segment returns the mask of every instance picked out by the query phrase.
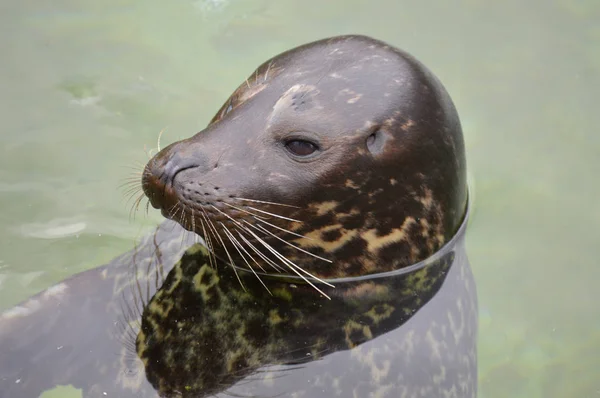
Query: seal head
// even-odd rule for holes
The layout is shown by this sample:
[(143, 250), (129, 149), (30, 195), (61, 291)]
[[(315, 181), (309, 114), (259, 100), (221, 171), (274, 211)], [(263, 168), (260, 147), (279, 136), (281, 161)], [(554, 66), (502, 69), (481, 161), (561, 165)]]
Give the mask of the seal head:
[(206, 129), (189, 138), (166, 147), (149, 162), (143, 173), (142, 185), (153, 206), (188, 229), (202, 236), (215, 254), (235, 265), (259, 272), (307, 273), (320, 278), (357, 276), (402, 268), (426, 258), (439, 249), (457, 230), (464, 216), (467, 197), (464, 148), (460, 123), (454, 105), (441, 83), (427, 68), (408, 54), (379, 41), (363, 36), (341, 36), (308, 44), (280, 54), (261, 65), (228, 99)]

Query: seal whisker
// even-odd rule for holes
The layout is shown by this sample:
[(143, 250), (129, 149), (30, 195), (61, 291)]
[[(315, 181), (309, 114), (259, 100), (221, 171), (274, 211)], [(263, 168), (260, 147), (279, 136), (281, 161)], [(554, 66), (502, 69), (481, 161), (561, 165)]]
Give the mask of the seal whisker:
[(135, 186), (139, 186), (140, 184), (140, 176), (135, 175), (137, 176), (133, 176), (122, 179), (122, 183), (117, 186), (118, 190), (126, 187)]
[[(251, 232), (251, 231), (244, 227), (236, 220), (231, 217), (230, 216), (213, 205), (210, 205), (217, 211), (225, 216), (241, 228), (241, 230), (251, 234), (255, 236), (256, 238), (256, 235)], [(265, 231), (275, 237), (297, 249), (306, 253), (314, 256), (325, 261), (330, 261), (321, 257), (315, 255), (302, 249), (298, 248), (273, 234), (263, 228), (261, 228)], [(257, 227), (245, 221), (248, 225), (254, 228), (258, 228)], [(260, 242), (264, 245), (266, 243), (264, 242)], [(312, 278), (313, 277), (309, 272), (308, 276), (309, 274)], [(288, 261), (290, 260), (285, 259)]]
[[(122, 298), (119, 305), (121, 310), (120, 320), (116, 322), (118, 326), (120, 333), (118, 334), (118, 338), (125, 348), (130, 360), (131, 359), (137, 358), (135, 341), (139, 330), (135, 330), (140, 328), (140, 320), (134, 311), (127, 303), (124, 292), (120, 293)], [(139, 309), (135, 310), (139, 312)]]
[(173, 210), (174, 210), (176, 205), (171, 206), (170, 208), (166, 209), (167, 215), (168, 213), (169, 218), (172, 218), (173, 216)]
[[(144, 296), (142, 292), (142, 288), (140, 284), (138, 264), (137, 255), (137, 250), (133, 256), (133, 260), (132, 262), (133, 266), (131, 270), (131, 277), (134, 282), (133, 289), (134, 296), (138, 296), (133, 300), (135, 307), (135, 311), (138, 311), (135, 315), (141, 318), (143, 311), (143, 307), (145, 307), (150, 298), (149, 289), (149, 284), (147, 279), (146, 282), (146, 300), (144, 300)], [(152, 273), (150, 272), (152, 265), (152, 256), (148, 261), (148, 266), (146, 267), (145, 276), (148, 276)], [(155, 254), (157, 248), (155, 245)], [(140, 302), (142, 307), (140, 309)]]
[(145, 196), (143, 192), (142, 192), (134, 202), (132, 205), (132, 206), (129, 213), (129, 221), (131, 222), (132, 219), (135, 220), (135, 216), (138, 210), (140, 204), (144, 198)]
[(129, 205), (129, 203), (137, 194), (142, 193), (143, 195), (143, 191), (142, 191), (138, 188), (134, 189), (132, 189), (125, 195), (125, 204), (128, 205)]
[(119, 185), (120, 188), (128, 183), (132, 183), (139, 184), (141, 183), (140, 177), (142, 176), (143, 172), (144, 171), (137, 171), (139, 172), (134, 172), (129, 174), (129, 176), (122, 178), (119, 180), (122, 184)]
[(190, 208), (190, 212), (191, 212), (190, 218), (192, 230), (195, 233), (196, 228), (195, 221), (194, 209), (192, 208)]
[(277, 218), (283, 219), (289, 221), (301, 223), (302, 221), (286, 217), (282, 216), (272, 213), (262, 210), (249, 206), (247, 207), (251, 209), (262, 213), (267, 214)]
[(238, 231), (238, 234), (243, 241), (260, 257), (274, 269), (278, 272), (281, 273), (283, 272), (283, 268), (282, 268), (273, 261), (266, 256), (261, 252), (247, 239)]
[(179, 205), (179, 201), (177, 201), (171, 208), (172, 211), (169, 211), (170, 218), (177, 223), (179, 222), (175, 219), (178, 217), (178, 213), (183, 210)]
[(211, 268), (215, 269), (216, 267), (216, 258), (214, 262), (213, 263), (213, 259), (215, 255), (214, 252), (214, 248), (212, 244), (212, 242), (209, 235), (207, 234), (205, 226), (203, 221), (201, 219), (200, 221), (202, 228), (205, 242), (208, 247), (209, 253), (209, 260)]
[(263, 81), (263, 83), (267, 81), (269, 72), (273, 64), (273, 60), (272, 59), (269, 63), (266, 71), (265, 74)]
[[(129, 210), (129, 222), (133, 221), (131, 219), (135, 220), (135, 216), (139, 208), (140, 203), (144, 200), (145, 197), (143, 193), (140, 193), (133, 201)], [(133, 198), (133, 195), (132, 198), (131, 198), (126, 201), (130, 203)]]
[[(152, 256), (156, 259), (156, 267), (154, 267), (155, 279), (155, 287), (157, 291), (165, 280), (162, 259), (162, 252), (160, 248), (160, 244), (157, 240), (157, 235), (156, 232), (153, 236), (153, 242), (154, 248)], [(148, 297), (148, 301), (151, 299)]]
[(241, 249), (256, 263), (253, 257), (249, 255), (249, 254), (226, 227), (222, 222), (221, 225), (224, 229), (225, 234), (226, 234), (240, 255), (240, 256), (246, 263), (248, 267), (268, 292), (271, 296), (272, 294), (271, 292), (263, 281), (254, 270), (250, 265), (246, 258), (239, 249)]
[[(149, 280), (152, 274), (152, 266), (154, 257), (152, 257), (148, 262), (146, 269), (145, 275), (147, 279), (145, 285), (146, 285), (145, 302), (143, 298), (142, 300), (142, 305), (145, 306), (150, 300), (152, 295), (151, 293), (150, 284), (150, 280)], [(156, 272), (156, 267), (154, 267)], [(155, 273), (155, 277), (157, 276)], [(156, 285), (156, 281), (155, 279), (155, 283)], [(135, 279), (138, 280), (138, 278)], [(141, 312), (140, 315), (141, 317)]]
[[(190, 221), (189, 221), (186, 213), (186, 209), (184, 204), (180, 202), (178, 202), (178, 204), (181, 209), (181, 213), (179, 219), (180, 219), (179, 223), (184, 227), (183, 229), (183, 233), (181, 234), (180, 249), (183, 248), (185, 242), (190, 233), (189, 228), (190, 230)], [(193, 216), (192, 219), (193, 221)]]
[(144, 144), (144, 151), (149, 159), (150, 159), (154, 156), (153, 155), (154, 148), (146, 149), (146, 147)]
[[(297, 273), (294, 268), (290, 267), (290, 265), (298, 269), (312, 278), (316, 279), (320, 282), (328, 285), (332, 287), (334, 286), (319, 278), (314, 276), (300, 267), (284, 256), (275, 249), (265, 241), (258, 236), (250, 230), (246, 229), (247, 232), (249, 233), (257, 240), (274, 255), (280, 260), (282, 260), (284, 265), (285, 265), (290, 269)], [(305, 279), (301, 274), (297, 274), (304, 279), (309, 283), (311, 283)]]
[(134, 180), (138, 178), (143, 174), (145, 167), (146, 166), (140, 163), (138, 164), (140, 165), (130, 166), (123, 166), (130, 170), (127, 177), (124, 177), (120, 179), (121, 181)]
[(125, 204), (128, 205), (131, 200), (138, 194), (143, 192), (141, 188), (142, 187), (135, 187), (128, 189), (128, 191), (124, 193), (125, 200)]
[(239, 276), (236, 268), (235, 263), (232, 258), (227, 249), (227, 248), (219, 234), (216, 234), (216, 236), (219, 240), (220, 241), (223, 248), (224, 249), (236, 276), (237, 279), (244, 291), (246, 291), (246, 289)]
[(201, 210), (203, 214), (203, 217), (207, 223), (207, 224), (209, 228), (209, 232), (212, 232), (213, 235), (217, 240), (218, 232), (214, 224), (210, 219), (210, 218), (203, 207), (200, 207)]
[(132, 162), (135, 166), (139, 166), (140, 169), (144, 169), (145, 165), (146, 164), (138, 160), (133, 159), (135, 160), (132, 160)]
[(159, 133), (157, 141), (157, 149), (159, 153), (161, 151), (160, 142), (162, 134), (163, 134), (167, 127), (164, 127)]
[(281, 238), (259, 225), (256, 227), (267, 233), (272, 236), (286, 244), (302, 252), (312, 256), (318, 259), (325, 261), (329, 263), (332, 263), (333, 261), (322, 257), (310, 252), (295, 245)]
[(175, 215), (176, 215), (179, 208), (178, 206), (179, 202), (177, 202), (167, 210), (169, 217), (174, 222), (171, 226), (171, 232), (174, 231), (175, 228), (177, 224), (177, 222), (175, 219)]
[(179, 246), (181, 250), (182, 248), (183, 250), (184, 244), (186, 240), (189, 235), (189, 231), (188, 230), (184, 228), (184, 229), (181, 235), (180, 236), (180, 242)]
[(234, 219), (230, 216), (213, 205), (210, 206), (212, 207), (220, 213), (222, 214), (229, 219), (234, 223), (239, 226), (241, 226), (241, 225), (238, 221)]
[[(200, 207), (201, 210), (203, 214), (202, 215), (206, 222), (209, 228), (209, 232), (213, 232), (212, 233), (216, 240), (217, 238), (218, 232), (216, 229), (216, 228), (208, 216), (208, 215), (203, 207)], [(211, 229), (212, 226), (212, 231)]]
[(144, 169), (145, 165), (144, 163), (137, 161), (133, 160), (134, 165), (121, 165), (120, 167), (132, 170), (134, 170), (137, 172), (139, 172)]
[(300, 207), (292, 205), (266, 201), (253, 199), (244, 198), (238, 197), (234, 197), (233, 199), (245, 201), (254, 202), (258, 203), (274, 205), (288, 207), (300, 209)]
[(121, 166), (129, 171), (125, 177), (119, 179), (120, 182), (134, 181), (139, 183), (145, 169), (145, 165), (144, 165), (140, 163), (133, 166)]
[(178, 217), (179, 219), (178, 223), (184, 227), (184, 229), (187, 229), (188, 228), (186, 216), (185, 211), (185, 207), (179, 202), (177, 202), (176, 206), (180, 209), (180, 213)]
[[(121, 318), (122, 325), (124, 326), (122, 332), (126, 333), (128, 328), (135, 336), (136, 332), (134, 329), (131, 321), (136, 319), (138, 315), (142, 316), (138, 309), (140, 308), (133, 309), (128, 303), (126, 299), (125, 293), (123, 290), (121, 293), (121, 300), (119, 300), (119, 306), (121, 310), (122, 317)], [(139, 321), (133, 322), (139, 326)]]
[(258, 222), (266, 224), (274, 228), (278, 229), (282, 231), (293, 235), (299, 237), (304, 238), (308, 240), (312, 240), (314, 241), (316, 239), (308, 237), (301, 234), (296, 233), (292, 231), (290, 231), (284, 228), (277, 226), (262, 219), (256, 218), (256, 219)]
[[(249, 232), (241, 223), (234, 219), (224, 212), (214, 206), (211, 205), (213, 208), (222, 214), (229, 219), (243, 231)], [(259, 264), (259, 266), (264, 272), (264, 270)], [(226, 228), (224, 225), (222, 226)]]
[(138, 179), (134, 180), (136, 181), (132, 180), (119, 185), (116, 189), (122, 190), (124, 195), (126, 195), (132, 191), (134, 191), (141, 190), (141, 186)]
[[(230, 239), (234, 239), (235, 241), (239, 246), (258, 267), (264, 272), (266, 272), (266, 271), (262, 266), (261, 264), (257, 262), (254, 258), (235, 237), (234, 237), (232, 232), (224, 225), (222, 226), (225, 228), (225, 232), (232, 236), (231, 237)], [(251, 272), (256, 272), (251, 268), (249, 264), (248, 263), (248, 267), (253, 271)], [(240, 234), (239, 229), (238, 230), (238, 234)]]
[(171, 219), (174, 221), (177, 213), (180, 209), (178, 200), (168, 211), (168, 213)]
[(316, 280), (331, 287), (335, 287), (333, 285), (319, 278), (314, 276), (283, 256), (273, 248), (266, 242), (251, 231), (247, 231), (251, 234), (268, 250), (272, 252), (275, 256), (282, 260), (284, 264), (287, 264), (289, 269), (295, 273), (316, 290), (328, 299), (332, 299), (298, 271), (301, 271)]
[[(329, 75), (330, 72), (334, 65), (334, 64), (335, 63), (331, 62), (328, 68), (319, 78), (314, 85), (316, 88), (323, 79), (324, 78)], [(305, 91), (300, 97), (300, 99), (303, 99), (309, 92), (310, 91)]]
[(131, 186), (124, 190), (123, 189), (123, 194), (122, 198), (124, 198), (126, 203), (127, 203), (140, 192), (143, 192), (141, 186)]
[(132, 197), (135, 197), (138, 193), (143, 192), (143, 190), (141, 186), (137, 185), (138, 186), (133, 186), (126, 188), (128, 189), (123, 190), (123, 198), (125, 198), (126, 202), (130, 201)]
[[(143, 312), (143, 308), (146, 304), (144, 301), (141, 286), (137, 277), (137, 266), (134, 274), (135, 284), (134, 292), (134, 296), (133, 302), (136, 310), (131, 310), (135, 315), (141, 317)], [(141, 302), (141, 308), (139, 307)], [(125, 297), (122, 298), (125, 300)]]
[[(135, 219), (135, 213), (137, 210), (137, 205), (143, 200), (144, 200), (145, 195), (141, 192), (136, 199), (131, 203), (131, 206), (128, 213), (128, 221), (130, 222)], [(133, 193), (131, 197), (127, 199), (127, 201), (126, 205), (130, 204), (129, 203), (132, 199), (134, 194)]]
[(178, 207), (182, 210), (181, 211), (179, 218), (179, 223), (184, 226), (185, 229), (188, 229), (187, 221), (185, 215), (186, 217), (185, 211), (185, 207), (181, 202), (177, 202)]
[(264, 218), (260, 216), (250, 212), (238, 207), (225, 202), (222, 202), (223, 204), (239, 211), (253, 216), (256, 218)]
[(134, 212), (133, 216), (135, 221), (135, 216), (143, 199), (144, 199), (143, 193), (140, 193), (140, 197), (136, 200), (135, 205)]
[[(215, 234), (216, 233), (211, 230), (211, 226), (214, 230), (214, 226), (207, 220), (206, 219), (208, 226), (208, 232), (205, 236), (207, 240), (210, 244), (209, 251), (214, 262), (215, 269), (217, 265), (216, 248), (215, 250), (216, 245), (218, 242)], [(212, 234), (214, 238), (214, 243), (210, 236)], [(203, 224), (203, 229), (204, 227), (204, 222)]]
[(314, 257), (330, 263), (332, 263), (332, 261), (314, 254), (310, 252), (296, 246), (292, 244), (277, 236), (263, 227), (259, 225), (257, 226), (253, 225), (247, 221), (243, 220), (244, 223), (253, 228), (262, 232), (265, 232), (283, 242), (298, 250), (310, 255)]
[[(194, 210), (193, 208), (190, 208), (191, 214), (191, 219), (193, 235), (194, 244), (199, 243), (199, 234), (196, 233), (196, 224)], [(210, 245), (205, 237), (204, 240), (206, 246), (208, 246), (209, 252), (209, 259), (211, 267), (212, 268), (214, 268), (212, 261), (212, 246)], [(202, 222), (202, 220), (200, 220), (204, 234), (206, 237), (206, 231)]]

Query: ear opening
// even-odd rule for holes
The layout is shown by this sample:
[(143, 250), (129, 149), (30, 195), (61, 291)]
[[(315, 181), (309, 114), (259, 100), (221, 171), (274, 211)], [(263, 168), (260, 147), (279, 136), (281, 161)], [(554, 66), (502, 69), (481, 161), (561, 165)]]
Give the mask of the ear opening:
[(386, 134), (380, 129), (376, 129), (372, 134), (367, 137), (366, 142), (367, 147), (370, 152), (374, 155), (380, 155), (384, 150), (387, 139)]

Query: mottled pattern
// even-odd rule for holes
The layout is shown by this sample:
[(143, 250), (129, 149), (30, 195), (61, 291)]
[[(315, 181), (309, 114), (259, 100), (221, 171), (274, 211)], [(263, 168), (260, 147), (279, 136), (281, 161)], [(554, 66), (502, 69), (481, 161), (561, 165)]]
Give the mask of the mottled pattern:
[[(204, 397), (219, 393), (263, 396), (334, 397), (370, 396), (387, 397), (476, 397), (476, 327), (477, 312), (474, 285), (464, 253), (463, 231), (459, 237), (434, 258), (411, 271), (385, 277), (336, 283), (336, 288), (324, 288), (331, 300), (325, 302), (310, 286), (280, 281), (276, 278), (263, 280), (273, 295), (265, 294), (265, 287), (250, 273), (243, 274), (244, 290), (231, 268), (215, 270), (208, 263), (208, 252), (202, 247), (196, 247), (186, 254), (145, 309), (137, 342), (138, 352), (144, 362), (148, 379), (163, 396)], [(341, 367), (333, 366), (341, 355), (344, 359)], [(315, 383), (305, 383), (311, 377)]]
[(265, 281), (273, 296), (269, 295), (253, 275), (245, 273), (243, 279), (245, 291), (230, 268), (224, 268), (218, 272), (207, 263), (208, 254), (203, 247), (200, 252), (185, 256), (180, 264), (181, 272), (172, 273), (147, 307), (142, 318), (142, 331), (138, 337), (138, 353), (146, 365), (148, 377), (159, 390), (169, 394), (186, 389), (194, 394), (206, 394), (238, 380), (264, 365), (280, 363), (298, 363), (318, 358), (327, 353), (351, 348), (401, 325), (438, 290), (448, 267), (447, 259), (403, 277), (387, 278), (365, 282), (343, 283), (326, 290), (332, 300), (324, 304), (319, 294), (307, 285), (293, 285), (270, 280)]

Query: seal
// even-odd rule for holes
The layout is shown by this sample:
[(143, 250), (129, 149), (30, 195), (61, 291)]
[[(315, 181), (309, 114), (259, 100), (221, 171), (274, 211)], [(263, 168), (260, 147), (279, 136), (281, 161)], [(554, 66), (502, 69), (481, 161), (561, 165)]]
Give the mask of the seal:
[[(303, 270), (324, 278), (356, 276), (402, 268), (431, 256), (456, 232), (464, 216), (467, 202), (464, 147), (459, 120), (451, 100), (438, 80), (421, 64), (409, 55), (378, 42), (356, 37), (320, 41), (292, 50), (266, 62), (236, 90), (207, 128), (193, 137), (170, 145), (150, 161), (143, 174), (143, 187), (153, 206), (188, 229), (208, 239), (212, 230), (217, 255), (245, 266), (235, 248), (243, 243), (236, 231), (251, 240), (261, 237), (260, 244), (253, 245), (261, 254), (249, 249), (253, 259), (248, 266), (259, 270), (275, 268), (265, 264), (267, 255), (291, 272)], [(281, 261), (273, 250), (297, 266)], [(315, 261), (315, 256), (326, 258), (329, 262)], [(267, 215), (271, 221), (261, 221)]]
[(468, 203), (464, 146), (458, 114), (442, 83), (422, 64), (407, 53), (372, 38), (354, 35), (330, 38), (300, 46), (266, 61), (238, 87), (203, 131), (165, 148), (149, 161), (142, 174), (142, 189), (152, 205), (169, 219), (135, 249), (107, 265), (73, 277), (1, 315), (0, 324), (0, 378), (0, 390), (7, 397), (33, 396), (55, 385), (71, 384), (86, 396), (273, 396), (350, 397), (355, 396), (476, 397), (476, 354), (477, 309), (475, 287), (463, 247)]

